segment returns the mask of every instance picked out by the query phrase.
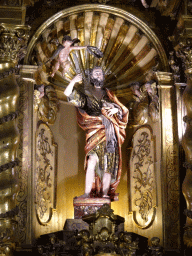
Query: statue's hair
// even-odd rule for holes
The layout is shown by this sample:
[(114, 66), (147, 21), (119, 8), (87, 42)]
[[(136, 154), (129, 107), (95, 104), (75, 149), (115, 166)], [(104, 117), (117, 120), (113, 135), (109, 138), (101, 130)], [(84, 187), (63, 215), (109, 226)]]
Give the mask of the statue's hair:
[(64, 35), (62, 41), (62, 43), (66, 41), (68, 41), (72, 42), (73, 41), (71, 37), (67, 35)]
[(101, 67), (99, 66), (95, 66), (94, 68), (90, 69), (90, 75), (92, 75), (93, 71), (93, 70), (97, 69), (101, 69), (103, 74), (103, 77), (105, 77), (105, 73)]

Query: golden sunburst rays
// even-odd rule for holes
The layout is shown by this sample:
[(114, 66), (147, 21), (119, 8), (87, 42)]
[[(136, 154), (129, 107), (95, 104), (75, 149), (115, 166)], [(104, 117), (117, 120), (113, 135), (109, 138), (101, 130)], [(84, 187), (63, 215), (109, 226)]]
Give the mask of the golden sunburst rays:
[[(41, 63), (45, 63), (50, 58), (58, 46), (50, 41), (56, 38), (61, 45), (64, 34), (65, 35), (70, 35), (72, 39), (79, 38), (80, 41), (79, 46), (94, 46), (103, 52), (104, 56), (100, 59), (89, 53), (86, 49), (82, 49), (79, 51), (72, 51), (69, 56), (70, 67), (65, 73), (65, 75), (62, 74), (63, 69), (61, 66), (53, 77), (52, 82), (58, 85), (66, 86), (69, 82), (77, 73), (76, 65), (77, 59), (78, 62), (80, 73), (95, 66), (101, 66), (106, 73), (105, 82), (106, 86), (114, 90), (121, 89), (121, 95), (123, 89), (128, 87), (134, 81), (143, 81), (146, 75), (145, 74), (159, 63), (161, 64), (161, 58), (159, 58), (159, 52), (154, 44), (155, 40), (146, 33), (139, 25), (132, 22), (121, 15), (115, 14), (111, 14), (110, 11), (98, 10), (82, 10), (77, 11), (73, 14), (66, 15), (58, 20), (54, 21), (49, 27), (44, 30), (41, 38), (36, 44), (36, 49), (38, 61)], [(47, 75), (49, 78), (54, 64), (54, 60), (46, 63), (46, 68)]]

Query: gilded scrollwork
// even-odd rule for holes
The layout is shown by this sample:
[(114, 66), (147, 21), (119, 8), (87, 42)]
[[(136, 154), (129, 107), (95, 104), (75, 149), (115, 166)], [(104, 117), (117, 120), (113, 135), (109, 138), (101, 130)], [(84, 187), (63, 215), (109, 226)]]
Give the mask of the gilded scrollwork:
[(131, 155), (130, 165), (131, 175), (131, 200), (134, 222), (141, 228), (146, 228), (151, 225), (154, 219), (155, 214), (156, 200), (156, 185), (154, 169), (154, 154), (155, 156), (154, 147), (154, 143), (150, 129), (146, 127), (142, 127), (136, 131), (133, 137), (133, 147)]
[(134, 124), (138, 125), (142, 125), (147, 123), (150, 119), (154, 123), (158, 121), (159, 119), (159, 99), (157, 93), (156, 82), (152, 81), (148, 81), (150, 82), (147, 82), (141, 86), (140, 85), (139, 83), (133, 83), (131, 87), (133, 94), (134, 101), (131, 106), (133, 114)]
[(56, 144), (54, 144), (53, 140), (53, 136), (49, 128), (45, 123), (41, 123), (37, 129), (36, 138), (36, 162), (35, 177), (36, 211), (38, 220), (41, 224), (45, 225), (51, 220), (53, 208), (57, 207), (56, 206), (56, 167), (56, 160), (57, 148)]
[(43, 84), (40, 85), (35, 87), (37, 88), (34, 91), (34, 107), (38, 114), (38, 118), (44, 122), (51, 124), (54, 124), (55, 121), (57, 116), (58, 108), (58, 102), (59, 102), (55, 91), (53, 87), (49, 85), (45, 86)]
[(175, 55), (174, 51), (171, 51), (169, 54), (169, 63), (173, 74), (173, 78), (175, 83), (179, 83), (180, 81), (180, 70), (181, 72), (179, 65), (178, 60)]

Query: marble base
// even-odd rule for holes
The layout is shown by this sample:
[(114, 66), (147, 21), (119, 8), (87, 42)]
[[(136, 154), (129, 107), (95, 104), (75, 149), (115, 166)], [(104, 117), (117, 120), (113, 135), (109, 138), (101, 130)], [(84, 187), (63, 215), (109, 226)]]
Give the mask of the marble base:
[(82, 216), (92, 214), (96, 212), (97, 210), (101, 208), (103, 204), (109, 204), (109, 206), (111, 205), (111, 201), (110, 199), (102, 198), (81, 198), (75, 197), (73, 201), (74, 209), (74, 218), (77, 219), (82, 219)]

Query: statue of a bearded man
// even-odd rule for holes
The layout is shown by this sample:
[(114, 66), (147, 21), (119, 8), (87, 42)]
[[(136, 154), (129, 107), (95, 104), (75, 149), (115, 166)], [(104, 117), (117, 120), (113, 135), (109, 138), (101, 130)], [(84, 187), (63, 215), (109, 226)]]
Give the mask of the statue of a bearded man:
[(82, 74), (79, 74), (73, 78), (63, 93), (68, 97), (68, 101), (74, 104), (77, 109), (77, 118), (79, 126), (86, 132), (86, 140), (85, 151), (86, 155), (85, 162), (86, 175), (85, 186), (85, 193), (81, 196), (82, 198), (95, 197), (114, 198), (115, 191), (120, 181), (122, 161), (121, 150), (121, 145), (123, 144), (125, 137), (125, 130), (128, 120), (128, 109), (122, 104), (119, 101), (115, 95), (107, 89), (103, 89), (104, 81), (104, 75), (103, 70), (99, 67), (94, 67), (90, 74), (90, 84), (83, 93), (75, 89), (74, 84), (82, 82)]

